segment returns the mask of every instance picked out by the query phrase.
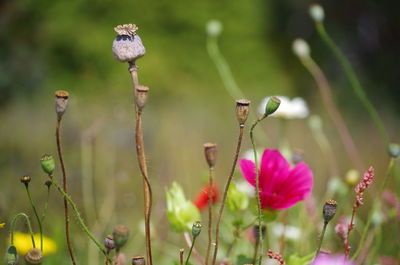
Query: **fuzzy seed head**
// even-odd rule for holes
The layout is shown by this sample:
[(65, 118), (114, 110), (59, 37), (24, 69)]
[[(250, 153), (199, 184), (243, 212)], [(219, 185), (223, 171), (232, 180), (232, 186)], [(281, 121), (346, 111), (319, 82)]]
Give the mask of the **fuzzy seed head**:
[(309, 13), (310, 17), (316, 22), (319, 23), (323, 22), (324, 18), (324, 10), (322, 6), (318, 4), (313, 4), (310, 6)]
[(206, 30), (209, 36), (216, 37), (220, 35), (222, 31), (223, 27), (221, 22), (217, 20), (211, 20), (207, 23), (206, 28)]

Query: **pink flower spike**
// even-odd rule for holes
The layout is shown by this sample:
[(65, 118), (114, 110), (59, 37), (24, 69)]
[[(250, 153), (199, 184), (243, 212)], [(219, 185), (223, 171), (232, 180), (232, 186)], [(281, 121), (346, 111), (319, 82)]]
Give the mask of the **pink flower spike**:
[[(259, 170), (259, 185), (261, 205), (261, 209), (285, 209), (291, 207), (300, 201), (308, 197), (311, 192), (313, 185), (313, 174), (308, 165), (302, 162), (297, 164), (292, 170), (289, 163), (278, 150), (265, 149), (261, 159), (261, 164)], [(242, 159), (240, 162), (240, 167), (245, 180), (255, 187), (256, 180), (255, 165), (251, 160)]]

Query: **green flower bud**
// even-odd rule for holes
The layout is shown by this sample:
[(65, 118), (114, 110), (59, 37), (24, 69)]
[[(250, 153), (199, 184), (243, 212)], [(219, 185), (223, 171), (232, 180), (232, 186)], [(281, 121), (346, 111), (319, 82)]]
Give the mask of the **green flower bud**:
[(206, 30), (209, 36), (216, 37), (220, 35), (222, 31), (223, 27), (220, 21), (216, 20), (210, 20), (207, 24), (206, 26)]
[(199, 221), (197, 221), (193, 223), (192, 230), (192, 234), (193, 238), (197, 237), (201, 232), (202, 226), (201, 222)]
[(41, 165), (41, 166), (44, 172), (48, 174), (48, 175), (52, 175), (55, 168), (55, 162), (54, 158), (51, 155), (45, 154), (41, 157), (40, 161)]
[(17, 264), (18, 260), (17, 250), (15, 246), (12, 245), (7, 249), (6, 258), (7, 265), (13, 265)]
[(114, 227), (113, 232), (113, 239), (117, 250), (121, 249), (126, 243), (129, 237), (129, 230), (126, 226), (122, 225), (118, 225)]
[(390, 143), (392, 144), (389, 144), (388, 150), (389, 154), (392, 158), (397, 158), (400, 154), (400, 145), (395, 143)]
[(167, 214), (168, 220), (173, 230), (180, 232), (191, 231), (192, 225), (195, 221), (200, 219), (200, 213), (196, 206), (190, 201), (186, 200), (182, 187), (175, 182), (172, 184), (171, 188), (166, 191), (167, 209)]
[(360, 175), (359, 171), (355, 169), (351, 169), (346, 173), (345, 177), (345, 181), (349, 186), (353, 186), (359, 183)]
[(43, 255), (41, 250), (36, 248), (33, 248), (29, 250), (25, 256), (25, 260), (27, 265), (38, 265), (42, 263)]
[(21, 183), (25, 184), (26, 186), (30, 183), (31, 179), (31, 176), (27, 175), (23, 175), (25, 176), (21, 176), (20, 179)]
[(265, 112), (265, 114), (263, 115), (267, 116), (273, 114), (279, 107), (281, 102), (279, 98), (275, 97), (271, 97), (268, 101), (266, 105)]
[(226, 201), (228, 209), (234, 212), (234, 211), (243, 210), (247, 209), (249, 204), (249, 200), (246, 194), (245, 193), (238, 190), (235, 183), (232, 183), (229, 188), (227, 195), (227, 199)]
[(336, 201), (332, 200), (327, 200), (323, 207), (323, 214), (324, 222), (327, 223), (334, 217), (336, 212), (337, 206), (337, 205)]
[(319, 23), (323, 22), (324, 18), (324, 10), (322, 6), (318, 4), (313, 4), (310, 6), (309, 13), (310, 17), (316, 22)]

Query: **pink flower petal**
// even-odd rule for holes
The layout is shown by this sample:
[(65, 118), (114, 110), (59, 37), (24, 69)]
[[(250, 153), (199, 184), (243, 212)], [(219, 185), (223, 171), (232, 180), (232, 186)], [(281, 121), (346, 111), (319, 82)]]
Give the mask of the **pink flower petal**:
[(241, 159), (240, 162), (240, 167), (243, 175), (247, 182), (251, 184), (251, 185), (255, 187), (256, 180), (255, 177), (256, 177), (255, 170), (255, 165), (253, 161), (245, 159)]
[(290, 165), (287, 161), (281, 154), (278, 150), (266, 149), (263, 154), (261, 163), (260, 172), (260, 186), (262, 191), (269, 192), (273, 192), (280, 188), (287, 177), (288, 178)]
[(283, 183), (279, 193), (284, 194), (288, 199), (292, 197), (295, 198), (301, 198), (301, 200), (307, 197), (311, 192), (313, 185), (313, 173), (305, 163), (301, 162), (296, 165), (291, 171), (290, 169), (289, 175)]

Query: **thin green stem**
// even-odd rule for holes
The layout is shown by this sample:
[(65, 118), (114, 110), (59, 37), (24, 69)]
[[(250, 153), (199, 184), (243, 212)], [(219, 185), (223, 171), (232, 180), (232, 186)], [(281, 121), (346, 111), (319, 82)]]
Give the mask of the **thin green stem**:
[(250, 133), (250, 137), (252, 145), (254, 155), (255, 163), (256, 185), (255, 190), (256, 188), (256, 194), (258, 213), (258, 223), (259, 229), (258, 233), (259, 241), (258, 239), (259, 244), (256, 248), (261, 250), (259, 252), (258, 250), (259, 256), (258, 264), (261, 264), (262, 258), (263, 249), (262, 230), (262, 221), (261, 202), (260, 197), (259, 182), (258, 161), (256, 147), (253, 134), (253, 131), (257, 124), (267, 117), (266, 114), (255, 121), (255, 123), (251, 126)]
[(25, 186), (28, 196), (29, 200), (34, 212), (36, 218), (38, 223), (40, 235), (40, 248), (42, 252), (43, 250), (43, 239), (42, 224), (37, 211), (36, 208), (36, 207), (32, 199), (29, 188), (29, 184), (25, 184)]
[(328, 222), (324, 222), (323, 230), (322, 231), (319, 242), (318, 247), (316, 251), (315, 257), (319, 254), (322, 244), (326, 230)]
[(25, 213), (18, 213), (18, 214), (14, 216), (11, 222), (10, 235), (10, 242), (12, 246), (14, 242), (14, 232), (15, 224), (18, 218), (20, 217), (24, 217), (28, 226), (28, 227), (31, 237), (33, 248), (36, 248), (34, 237), (34, 236), (29, 218)]
[(378, 113), (375, 108), (369, 100), (357, 77), (357, 76), (349, 61), (340, 49), (335, 43), (329, 35), (325, 29), (323, 23), (316, 23), (316, 27), (319, 34), (321, 38), (332, 51), (341, 64), (350, 83), (355, 93), (366, 109), (379, 131), (381, 138), (387, 148), (389, 142), (389, 138), (386, 131), (382, 121), (380, 118)]
[(366, 224), (364, 227), (358, 246), (356, 251), (352, 257), (351, 259), (353, 260), (357, 258), (364, 246), (366, 237), (368, 233), (369, 228), (371, 224), (373, 214), (378, 208), (381, 202), (384, 189), (395, 166), (395, 159), (391, 158), (382, 184), (378, 192), (376, 199), (373, 204), (372, 209), (369, 214), (368, 217)]
[(50, 194), (50, 186), (48, 186), (47, 192), (47, 196), (46, 201), (44, 206), (44, 210), (41, 218), (41, 222), (43, 223), (45, 219), (47, 213), (49, 200)]
[(209, 261), (211, 248), (212, 240), (212, 227), (213, 211), (212, 206), (213, 200), (212, 202), (213, 190), (213, 175), (214, 169), (215, 168), (211, 167), (209, 169), (209, 182), (208, 201), (208, 242), (207, 249), (206, 253), (205, 264), (208, 265)]
[(193, 237), (193, 240), (190, 248), (189, 251), (185, 264), (186, 265), (190, 264), (189, 263), (189, 261), (193, 248), (197, 237)]
[(68, 194), (64, 192), (64, 191), (60, 185), (53, 179), (55, 178), (51, 178), (52, 183), (63, 196), (71, 206), (79, 223), (86, 234), (95, 244), (104, 255), (106, 255), (106, 251), (102, 244), (98, 242), (95, 238), (91, 233), (88, 228), (85, 224), (80, 214), (76, 205)]

